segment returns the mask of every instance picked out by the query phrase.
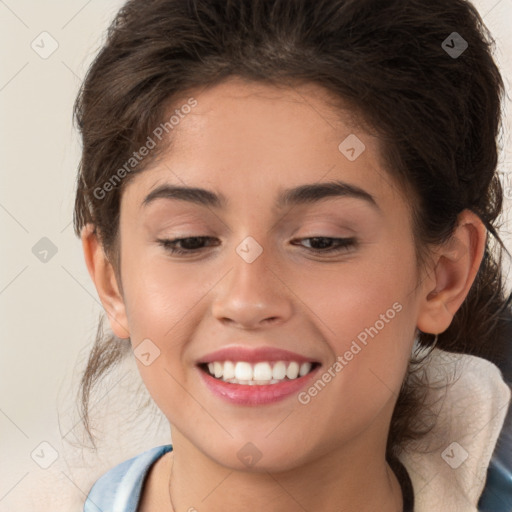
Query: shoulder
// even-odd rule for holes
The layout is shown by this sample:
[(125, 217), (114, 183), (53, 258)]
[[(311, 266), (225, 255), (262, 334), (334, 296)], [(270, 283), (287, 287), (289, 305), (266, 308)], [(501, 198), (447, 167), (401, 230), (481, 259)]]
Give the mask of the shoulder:
[(510, 402), (511, 392), (500, 371), (493, 363), (475, 356), (450, 353), (435, 349), (425, 367), (425, 383), (429, 388), (429, 413), (435, 417), (435, 426), (429, 434), (418, 442), (411, 443), (400, 458), (408, 470), (413, 482), (418, 511), (445, 509), (476, 512), (477, 504), (485, 485), (487, 469), (501, 431)]
[(139, 503), (143, 482), (152, 464), (166, 453), (172, 450), (172, 445), (168, 444), (152, 448), (115, 466), (100, 477), (94, 484), (88, 494), (85, 502), (83, 512), (96, 512), (100, 510), (114, 510), (118, 512), (135, 512)]

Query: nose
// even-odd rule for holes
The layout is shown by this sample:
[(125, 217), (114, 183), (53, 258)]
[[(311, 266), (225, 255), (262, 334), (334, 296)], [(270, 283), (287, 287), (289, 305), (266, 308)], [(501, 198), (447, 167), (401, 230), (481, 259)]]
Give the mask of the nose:
[(219, 284), (212, 308), (213, 316), (224, 324), (228, 324), (246, 330), (257, 329), (267, 325), (277, 325), (285, 323), (293, 315), (293, 303), (290, 288), (291, 283), (286, 283), (276, 265), (270, 261), (268, 251), (264, 251), (252, 262), (235, 253), (231, 270)]

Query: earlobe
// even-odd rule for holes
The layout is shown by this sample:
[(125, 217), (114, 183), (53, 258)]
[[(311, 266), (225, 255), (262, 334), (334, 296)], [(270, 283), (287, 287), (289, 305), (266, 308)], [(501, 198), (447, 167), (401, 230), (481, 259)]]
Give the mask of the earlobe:
[(464, 210), (459, 216), (457, 228), (449, 241), (436, 250), (434, 268), (430, 270), (430, 279), (425, 280), (422, 292), (424, 297), (421, 302), (417, 326), (423, 332), (437, 334), (445, 331), (451, 324), (453, 317), (464, 301), (474, 281), (481, 263), (486, 245), (487, 235), (485, 226), (476, 214), (468, 210)]
[(129, 334), (126, 310), (123, 297), (119, 289), (113, 266), (106, 256), (103, 247), (100, 242), (92, 224), (88, 224), (83, 227), (81, 234), (81, 238), (85, 261), (90, 276), (94, 283), (101, 302), (107, 314), (111, 328), (116, 336), (120, 338), (129, 338)]

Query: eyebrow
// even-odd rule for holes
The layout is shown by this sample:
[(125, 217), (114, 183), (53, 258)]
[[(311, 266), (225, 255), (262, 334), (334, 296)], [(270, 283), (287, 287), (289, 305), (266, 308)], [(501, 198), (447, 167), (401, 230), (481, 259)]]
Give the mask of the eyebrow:
[[(335, 197), (349, 197), (364, 200), (371, 206), (380, 211), (380, 208), (372, 195), (360, 187), (340, 181), (330, 181), (320, 183), (306, 184), (284, 190), (279, 195), (276, 202), (276, 209), (282, 209), (291, 206), (316, 203), (325, 199)], [(225, 209), (229, 203), (225, 196), (203, 188), (171, 185), (172, 184), (163, 184), (156, 188), (147, 195), (143, 201), (142, 206), (147, 206), (156, 199), (161, 198), (185, 201), (200, 205), (217, 209)]]

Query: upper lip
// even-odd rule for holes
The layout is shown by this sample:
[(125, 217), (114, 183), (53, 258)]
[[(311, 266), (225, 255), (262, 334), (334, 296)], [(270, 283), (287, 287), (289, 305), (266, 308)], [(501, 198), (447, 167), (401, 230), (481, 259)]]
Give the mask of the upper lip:
[(203, 364), (218, 361), (236, 361), (253, 362), (276, 361), (295, 361), (300, 363), (307, 362), (318, 362), (312, 358), (308, 357), (286, 350), (273, 347), (264, 347), (252, 348), (241, 346), (229, 346), (207, 354), (198, 360), (197, 364)]

